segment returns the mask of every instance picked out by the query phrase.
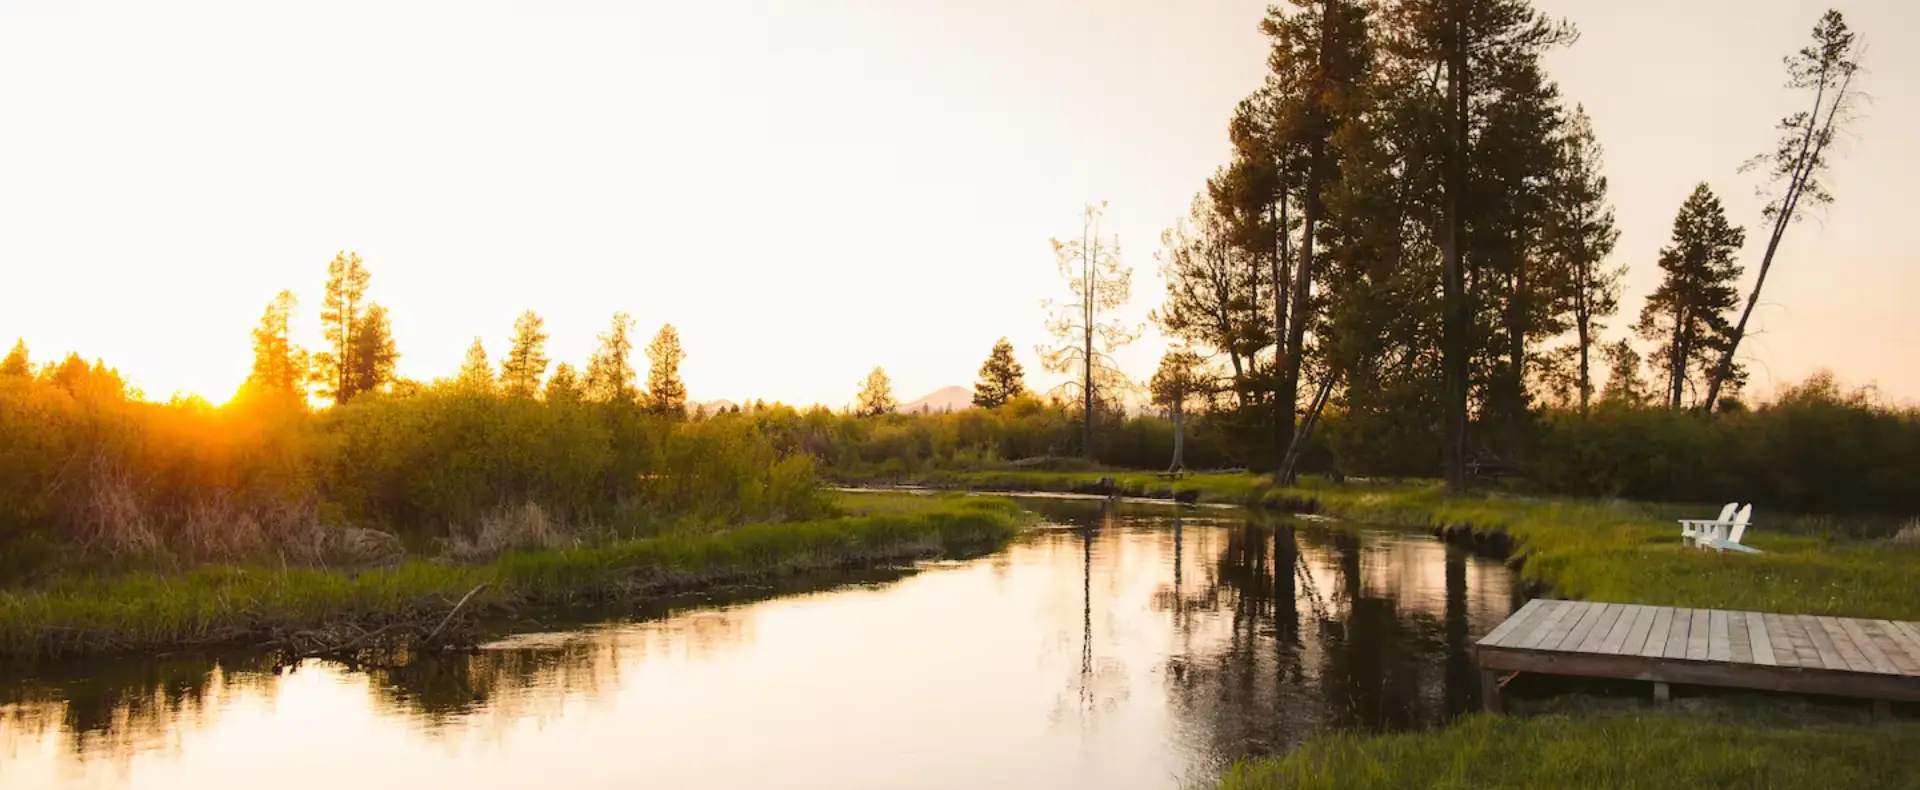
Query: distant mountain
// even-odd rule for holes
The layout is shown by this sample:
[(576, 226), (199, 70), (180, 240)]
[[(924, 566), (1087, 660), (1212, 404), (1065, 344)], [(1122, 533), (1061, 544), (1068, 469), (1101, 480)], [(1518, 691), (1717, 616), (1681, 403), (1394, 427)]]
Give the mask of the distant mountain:
[(958, 411), (974, 408), (972, 401), (973, 393), (970, 388), (959, 386), (948, 386), (933, 392), (913, 401), (900, 405), (897, 410), (901, 413), (922, 411), (923, 407), (928, 412)]

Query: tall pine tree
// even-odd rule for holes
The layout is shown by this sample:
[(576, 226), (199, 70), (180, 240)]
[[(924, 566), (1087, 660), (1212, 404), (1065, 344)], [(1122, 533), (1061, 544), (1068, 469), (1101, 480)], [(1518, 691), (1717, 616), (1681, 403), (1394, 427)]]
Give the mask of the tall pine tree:
[(678, 369), (685, 356), (677, 330), (670, 324), (665, 324), (658, 332), (645, 350), (650, 362), (647, 380), (647, 407), (651, 412), (677, 418), (687, 416), (687, 393)]
[(1571, 355), (1576, 360), (1575, 387), (1579, 409), (1586, 412), (1594, 392), (1591, 357), (1599, 335), (1606, 327), (1604, 320), (1618, 312), (1619, 282), (1626, 270), (1604, 266), (1619, 237), (1612, 208), (1607, 201), (1607, 178), (1601, 174), (1602, 150), (1593, 133), (1591, 122), (1583, 107), (1577, 107), (1561, 138), (1559, 167), (1546, 193), (1547, 222), (1542, 241), (1544, 253), (1565, 278), (1562, 299), (1570, 312), (1575, 338)]
[(988, 409), (996, 408), (1026, 394), (1022, 368), (1015, 358), (1013, 348), (1004, 336), (996, 342), (979, 371), (979, 378), (975, 385), (972, 401), (975, 406)]
[(354, 393), (381, 391), (395, 381), (395, 367), (399, 356), (392, 336), (387, 310), (377, 303), (370, 303), (354, 324), (346, 377)]
[(252, 332), (254, 359), (242, 392), (251, 397), (261, 396), (296, 399), (304, 395), (309, 366), (306, 353), (292, 341), (292, 322), (297, 300), (292, 292), (282, 290), (264, 311), (259, 324)]
[(627, 312), (615, 312), (608, 330), (599, 335), (599, 345), (589, 361), (584, 388), (586, 397), (594, 402), (630, 404), (636, 400), (636, 373), (631, 361), (633, 344), (631, 337), (635, 322)]
[(363, 388), (355, 381), (353, 358), (359, 345), (354, 338), (363, 316), (370, 275), (358, 254), (342, 251), (329, 263), (322, 312), (320, 318), (327, 349), (313, 356), (314, 378), (320, 385), (323, 393), (337, 404), (345, 403)]
[[(1661, 251), (1658, 264), (1664, 278), (1645, 303), (1636, 329), (1641, 336), (1659, 344), (1654, 358), (1660, 363), (1663, 382), (1661, 397), (1669, 408), (1682, 408), (1691, 392), (1696, 403), (1704, 400), (1705, 394), (1696, 386), (1706, 367), (1730, 346), (1731, 323), (1728, 316), (1737, 301), (1737, 284), (1742, 269), (1734, 259), (1745, 240), (1744, 229), (1729, 224), (1721, 202), (1704, 182), (1686, 200), (1675, 219), (1670, 244)], [(1730, 377), (1737, 382), (1743, 374), (1736, 368)]]
[(492, 368), (481, 338), (476, 335), (465, 355), (462, 365), (454, 382), (456, 387), (462, 391), (474, 393), (492, 393), (496, 387)]
[(548, 339), (542, 318), (529, 309), (516, 319), (508, 353), (500, 362), (500, 382), (503, 393), (513, 397), (532, 397), (539, 391), (541, 379), (545, 374), (549, 361), (545, 353), (545, 344)]

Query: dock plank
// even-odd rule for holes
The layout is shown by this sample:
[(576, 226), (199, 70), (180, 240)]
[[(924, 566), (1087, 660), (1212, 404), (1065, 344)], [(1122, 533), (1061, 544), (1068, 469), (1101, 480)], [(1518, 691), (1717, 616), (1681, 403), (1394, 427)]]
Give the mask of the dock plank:
[(1610, 605), (1588, 603), (1571, 629), (1555, 644), (1550, 646), (1552, 650), (1573, 651)]
[(1872, 666), (1858, 646), (1857, 647), (1836, 618), (1815, 616), (1809, 616), (1821, 629), (1825, 631), (1849, 669), (1858, 672), (1872, 672)]
[(1835, 620), (1866, 660), (1873, 672), (1884, 674), (1898, 674), (1899, 672), (1890, 660), (1868, 635), (1861, 625), (1861, 621), (1851, 618), (1836, 618)]
[(1728, 629), (1731, 654), (1729, 660), (1735, 663), (1749, 664), (1755, 663), (1751, 645), (1747, 613), (1743, 611), (1728, 612)]
[(1629, 621), (1629, 627), (1620, 643), (1613, 646), (1611, 653), (1633, 655), (1640, 653), (1646, 642), (1646, 636), (1650, 630), (1655, 613), (1654, 606), (1636, 605), (1633, 609), (1633, 616)]
[(1763, 614), (1748, 612), (1745, 618), (1748, 622), (1753, 659), (1758, 664), (1772, 666), (1778, 664), (1774, 651), (1769, 627), (1765, 621)]
[(1731, 652), (1729, 612), (1722, 610), (1709, 610), (1709, 645), (1707, 659), (1715, 661), (1729, 661), (1732, 656)]
[(1597, 650), (1602, 653), (1611, 654), (1619, 654), (1628, 639), (1635, 621), (1640, 618), (1645, 607), (1638, 605), (1628, 605), (1623, 608), (1613, 626), (1603, 638)]
[(1574, 628), (1594, 609), (1593, 605), (1583, 602), (1570, 602), (1566, 614), (1553, 626), (1540, 643), (1539, 648), (1545, 650), (1557, 650), (1559, 645)]
[(1821, 665), (1828, 669), (1837, 670), (1850, 670), (1849, 666), (1832, 641), (1831, 637), (1821, 625), (1817, 618), (1805, 615), (1796, 615), (1792, 617), (1798, 623), (1817, 652)]
[[(1893, 627), (1907, 637), (1909, 644), (1914, 645), (1916, 650), (1920, 650), (1920, 624), (1901, 621), (1887, 621)], [(1920, 659), (1920, 653), (1913, 653), (1913, 658)]]
[(1706, 660), (1709, 651), (1710, 635), (1709, 610), (1701, 609), (1689, 609), (1690, 622), (1684, 657), (1689, 660)]
[(1637, 654), (1642, 657), (1659, 658), (1664, 654), (1668, 630), (1670, 630), (1674, 610), (1670, 607), (1654, 607), (1652, 619), (1646, 636)]
[(1600, 652), (1601, 646), (1626, 608), (1624, 604), (1605, 604), (1602, 612), (1584, 638), (1579, 641), (1576, 649), (1582, 652)]
[(1498, 625), (1494, 629), (1479, 640), (1479, 644), (1497, 645), (1508, 634), (1518, 629), (1546, 605), (1544, 599), (1534, 599), (1528, 602)]
[(1691, 624), (1691, 610), (1676, 607), (1672, 609), (1671, 622), (1663, 655), (1666, 658), (1685, 658), (1686, 654)]
[(1906, 647), (1885, 628), (1880, 621), (1870, 620), (1859, 621), (1860, 627), (1875, 644), (1894, 667), (1897, 674), (1920, 675), (1920, 662), (1910, 656)]
[(1574, 603), (1567, 601), (1554, 601), (1551, 605), (1551, 611), (1545, 613), (1539, 619), (1539, 623), (1531, 628), (1528, 634), (1516, 643), (1510, 643), (1519, 648), (1537, 649), (1559, 622), (1575, 609)]
[(1891, 639), (1900, 645), (1907, 656), (1916, 666), (1920, 668), (1920, 641), (1907, 636), (1906, 632), (1900, 629), (1895, 622), (1883, 619), (1874, 621), (1887, 635)]
[(1796, 667), (1824, 668), (1826, 664), (1797, 615), (1769, 615), (1778, 622), (1786, 635), (1796, 657)]

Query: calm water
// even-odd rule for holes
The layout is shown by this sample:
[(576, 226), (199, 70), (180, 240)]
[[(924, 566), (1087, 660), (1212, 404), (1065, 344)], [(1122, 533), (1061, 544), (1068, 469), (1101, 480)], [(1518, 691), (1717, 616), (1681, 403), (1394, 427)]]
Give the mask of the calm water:
[(984, 559), (929, 565), (916, 574), (757, 602), (687, 608), (656, 619), (510, 639), (478, 653), (395, 671), (354, 672), (316, 661), (280, 677), (246, 659), (119, 663), (0, 683), (0, 787), (305, 788), (618, 786), (676, 788), (1174, 788), (1204, 783), (1237, 758), (1283, 752), (1323, 727), (1406, 728), (1435, 725), (1475, 704), (1478, 682), (1466, 647), (1510, 612), (1517, 594), (1509, 571), (1416, 534), (1342, 531), (1226, 511), (1031, 500), (1054, 525)]

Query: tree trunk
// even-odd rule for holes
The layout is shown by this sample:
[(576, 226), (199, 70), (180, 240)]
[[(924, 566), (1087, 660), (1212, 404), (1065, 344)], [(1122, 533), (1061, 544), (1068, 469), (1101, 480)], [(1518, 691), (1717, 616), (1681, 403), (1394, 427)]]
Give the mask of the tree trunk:
[(1174, 450), (1172, 460), (1168, 469), (1169, 472), (1179, 472), (1184, 466), (1183, 461), (1184, 439), (1183, 394), (1175, 393), (1172, 405), (1172, 418), (1175, 434)]
[(1834, 120), (1851, 80), (1850, 74), (1839, 85), (1839, 93), (1817, 138), (1813, 133), (1824, 98), (1826, 82), (1824, 76), (1815, 96), (1814, 109), (1808, 119), (1808, 132), (1802, 142), (1793, 177), (1789, 181), (1788, 193), (1784, 196), (1752, 291), (1749, 295), (1740, 318), (1728, 339), (1728, 348), (1710, 375), (1704, 411), (1710, 412), (1716, 407), (1717, 399), (1725, 380), (1731, 376), (1733, 361), (1785, 230), (1797, 211), (1797, 204), (1813, 165), (1823, 150)]
[(1465, 200), (1469, 138), (1469, 60), (1466, 44), (1465, 10), (1456, 3), (1447, 45), (1450, 104), (1447, 157), (1443, 188), (1443, 292), (1442, 361), (1444, 384), (1445, 435), (1442, 452), (1446, 490), (1451, 494), (1464, 493), (1467, 486), (1465, 462), (1467, 438), (1468, 336), (1471, 319), (1464, 290), (1463, 261), (1465, 234)]
[(1676, 410), (1680, 409), (1686, 365), (1690, 345), (1685, 325), (1686, 318), (1684, 305), (1675, 305), (1675, 332), (1669, 359), (1669, 374), (1668, 393), (1669, 407)]
[[(1289, 220), (1289, 197), (1284, 176), (1280, 196), (1280, 219), (1276, 229), (1276, 251), (1273, 275), (1276, 283), (1276, 298), (1274, 302), (1274, 328), (1276, 347), (1276, 367), (1281, 366), (1288, 357), (1289, 295), (1281, 284), (1289, 282), (1295, 266), (1291, 258), (1292, 245), (1288, 228)], [(1294, 432), (1293, 411), (1283, 405), (1291, 403), (1277, 374), (1274, 409), (1274, 451), (1283, 453)]]
[[(1585, 240), (1578, 240), (1580, 247), (1575, 254), (1575, 319), (1578, 348), (1578, 374), (1577, 383), (1580, 412), (1584, 415), (1589, 412), (1592, 389), (1590, 374), (1591, 318), (1588, 295), (1591, 279), (1590, 265), (1586, 260)], [(1584, 228), (1584, 217), (1580, 217), (1578, 225)]]

